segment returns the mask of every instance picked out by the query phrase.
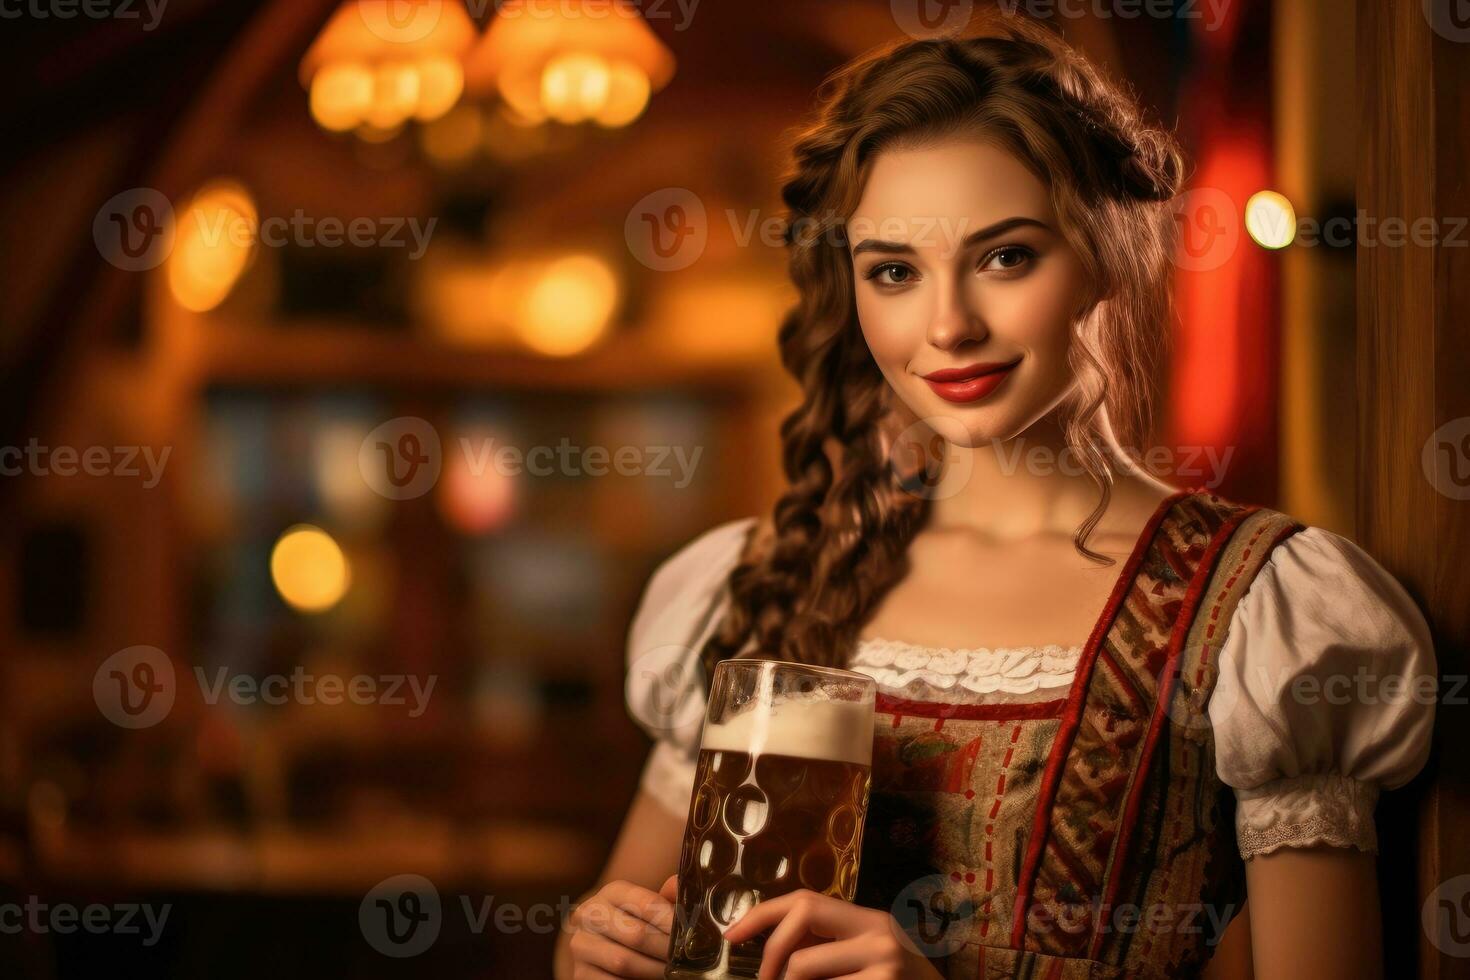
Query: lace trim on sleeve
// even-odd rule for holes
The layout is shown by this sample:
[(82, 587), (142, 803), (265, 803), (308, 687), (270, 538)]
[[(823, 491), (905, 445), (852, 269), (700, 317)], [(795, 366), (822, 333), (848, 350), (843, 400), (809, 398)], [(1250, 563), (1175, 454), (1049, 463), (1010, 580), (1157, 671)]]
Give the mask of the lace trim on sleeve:
[(1283, 847), (1333, 846), (1377, 853), (1377, 839), (1373, 813), (1380, 789), (1374, 784), (1330, 772), (1307, 774), (1275, 780), (1254, 789), (1237, 791), (1236, 831), (1241, 856), (1247, 859), (1258, 854), (1267, 854)]

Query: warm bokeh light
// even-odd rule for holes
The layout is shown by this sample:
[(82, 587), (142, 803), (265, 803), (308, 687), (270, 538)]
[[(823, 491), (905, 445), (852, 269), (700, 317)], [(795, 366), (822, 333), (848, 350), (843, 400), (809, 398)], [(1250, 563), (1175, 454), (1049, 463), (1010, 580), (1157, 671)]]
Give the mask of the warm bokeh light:
[(310, 108), (313, 118), (325, 129), (335, 132), (351, 131), (362, 122), (373, 102), (374, 82), (372, 73), (363, 65), (356, 63), (343, 63), (325, 67), (312, 78), (310, 93)]
[(282, 534), (273, 549), (270, 562), (272, 579), (283, 600), (296, 609), (306, 612), (321, 612), (331, 608), (341, 600), (350, 583), (350, 569), (345, 556), (336, 541), (324, 531), (311, 525), (296, 525)]
[(458, 103), (465, 89), (462, 58), (476, 38), (475, 27), (461, 3), (446, 3), (414, 9), (412, 5), (395, 3), (361, 4), (355, 1), (343, 4), (318, 36), (301, 62), (300, 77), (310, 92), (312, 117), (325, 129), (335, 132), (357, 131), (362, 138), (374, 141), (412, 118), (426, 123), (442, 116)]
[(453, 58), (441, 55), (426, 58), (417, 65), (418, 83), (418, 99), (414, 117), (421, 122), (428, 122), (440, 118), (457, 104), (464, 90), (464, 76), (462, 66)]
[(448, 454), (439, 484), (437, 501), (441, 512), (449, 525), (468, 535), (484, 535), (506, 525), (514, 515), (516, 499), (516, 481), (514, 476), (499, 469), (496, 463), (496, 450), (510, 442), (499, 431), (484, 424), (464, 427), (457, 435), (456, 442), (463, 451)]
[(648, 26), (637, 6), (624, 0), (505, 0), (483, 39), (466, 58), (466, 87), (470, 93), (482, 96), (497, 92), (522, 119), (539, 122), (548, 119), (571, 124), (593, 120), (606, 127), (626, 126), (642, 114), (652, 93), (666, 86), (674, 74), (674, 57)]
[(554, 261), (546, 267), (532, 287), (516, 324), (517, 331), (527, 346), (540, 353), (553, 356), (570, 356), (590, 348), (607, 331), (620, 298), (617, 276), (608, 264), (596, 256), (576, 255)]
[(1264, 248), (1275, 250), (1287, 247), (1296, 239), (1297, 217), (1294, 207), (1286, 197), (1278, 192), (1266, 190), (1254, 194), (1248, 202), (1245, 212), (1246, 228), (1253, 239)]
[(373, 75), (373, 97), (364, 119), (370, 125), (381, 130), (391, 129), (412, 117), (416, 112), (420, 96), (420, 76), (414, 65), (399, 63), (388, 63), (378, 66)]
[(200, 189), (178, 222), (174, 249), (168, 259), (167, 276), (171, 294), (182, 307), (195, 312), (205, 312), (218, 306), (229, 294), (248, 265), (256, 245), (259, 214), (247, 190), (237, 182), (221, 180)]
[(608, 262), (594, 254), (582, 253), (547, 258), (531, 257), (496, 263), (477, 255), (448, 253), (431, 257), (420, 285), (417, 316), (441, 339), (457, 345), (490, 349), (527, 349), (546, 356), (570, 356), (589, 349), (606, 334), (618, 310), (622, 292), (618, 275)]
[(375, 527), (386, 516), (389, 500), (374, 491), (362, 477), (359, 467), (359, 450), (373, 427), (362, 422), (333, 419), (322, 424), (314, 433), (312, 444), (312, 475), (316, 491), (334, 526), (352, 528)]
[(603, 108), (608, 100), (611, 84), (611, 75), (607, 63), (597, 55), (575, 53), (560, 56), (547, 64), (542, 77), (542, 107), (550, 117), (564, 123), (576, 123), (590, 118)]
[(611, 128), (629, 125), (642, 115), (648, 104), (651, 96), (651, 85), (647, 74), (639, 67), (627, 62), (615, 62), (609, 68), (609, 87), (606, 101), (592, 116), (599, 125)]

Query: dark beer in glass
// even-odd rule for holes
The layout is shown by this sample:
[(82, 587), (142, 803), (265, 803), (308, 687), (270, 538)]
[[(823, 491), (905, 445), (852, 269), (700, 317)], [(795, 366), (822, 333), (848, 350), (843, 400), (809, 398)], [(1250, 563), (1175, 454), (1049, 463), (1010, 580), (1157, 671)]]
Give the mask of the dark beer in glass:
[(740, 658), (720, 662), (713, 677), (679, 868), (676, 914), (665, 977), (671, 980), (720, 980), (757, 977), (764, 936), (733, 947), (723, 940), (724, 929), (754, 904), (803, 887), (851, 902), (855, 891), (870, 781), (875, 682), (864, 674), (764, 659)]

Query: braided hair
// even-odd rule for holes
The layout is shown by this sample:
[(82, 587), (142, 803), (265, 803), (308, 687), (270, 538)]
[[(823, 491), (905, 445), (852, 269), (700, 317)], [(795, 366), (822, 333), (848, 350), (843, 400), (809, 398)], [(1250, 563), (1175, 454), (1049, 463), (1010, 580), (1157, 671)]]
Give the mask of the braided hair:
[(998, 15), (977, 35), (907, 42), (877, 51), (841, 69), (822, 85), (818, 117), (796, 138), (791, 169), (783, 185), (790, 273), (800, 298), (779, 329), (780, 360), (801, 387), (803, 401), (781, 424), (783, 472), (789, 485), (774, 506), (767, 540), (753, 540), (729, 577), (730, 609), (699, 655), (708, 679), (717, 663), (739, 653), (753, 636), (759, 656), (838, 667), (879, 600), (907, 571), (907, 548), (928, 519), (930, 506), (894, 453), (895, 399), (866, 346), (856, 315), (853, 275), (842, 229), (857, 205), (871, 161), (879, 151), (960, 134), (975, 134), (1009, 151), (1048, 186), (1064, 234), (1080, 258), (1091, 284), (1071, 356), (1076, 384), (1059, 411), (1068, 445), (1100, 490), (1097, 506), (1075, 533), (1075, 547), (1093, 561), (1112, 561), (1086, 547), (1110, 500), (1115, 464), (1108, 447), (1137, 445), (1151, 427), (1157, 368), (1171, 316), (1169, 278), (1175, 229), (1171, 203), (1184, 183), (1184, 161), (1172, 134), (1144, 123), (1133, 97), (1107, 80), (1051, 31), (1019, 16)]

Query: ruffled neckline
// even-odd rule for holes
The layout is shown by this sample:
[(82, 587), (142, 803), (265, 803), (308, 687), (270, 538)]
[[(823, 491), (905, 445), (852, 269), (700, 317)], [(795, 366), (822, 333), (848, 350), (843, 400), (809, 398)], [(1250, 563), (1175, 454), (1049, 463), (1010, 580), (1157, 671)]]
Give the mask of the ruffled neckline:
[(1071, 684), (1083, 647), (1051, 644), (1025, 647), (969, 648), (932, 647), (882, 638), (860, 638), (849, 663), (850, 669), (873, 676), (881, 688), (915, 698), (967, 691), (973, 694), (1029, 694), (1042, 689), (1065, 688)]

